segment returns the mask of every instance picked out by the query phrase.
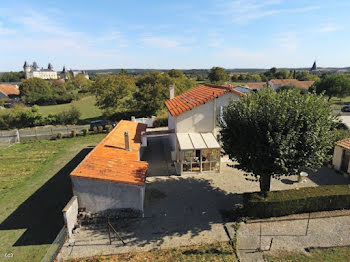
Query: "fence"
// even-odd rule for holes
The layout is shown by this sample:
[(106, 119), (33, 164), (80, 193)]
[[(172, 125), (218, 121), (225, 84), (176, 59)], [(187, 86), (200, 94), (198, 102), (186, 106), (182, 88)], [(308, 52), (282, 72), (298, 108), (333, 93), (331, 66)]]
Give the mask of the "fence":
[(131, 121), (140, 123), (147, 124), (147, 127), (153, 127), (153, 124), (156, 118), (157, 117), (153, 116), (150, 118), (135, 118), (133, 115), (131, 118)]
[(41, 262), (50, 262), (54, 261), (60, 250), (64, 244), (67, 237), (67, 230), (64, 226), (60, 231), (57, 236), (53, 242), (50, 246), (46, 253), (42, 259)]
[(77, 133), (82, 131), (82, 130), (91, 127), (88, 125), (68, 125), (66, 126), (42, 126), (31, 128), (20, 129), (5, 131), (0, 131), (0, 144), (8, 144), (17, 143), (23, 141), (38, 140), (49, 139), (53, 137), (56, 137), (58, 133), (62, 133), (63, 137), (71, 134), (72, 130), (75, 130)]

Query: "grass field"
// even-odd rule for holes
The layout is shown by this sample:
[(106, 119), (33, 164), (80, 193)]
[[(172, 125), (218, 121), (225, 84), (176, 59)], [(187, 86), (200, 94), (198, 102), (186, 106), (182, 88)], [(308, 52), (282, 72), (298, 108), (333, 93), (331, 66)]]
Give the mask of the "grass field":
[(265, 256), (268, 262), (325, 262), (345, 262), (349, 261), (350, 253), (350, 247), (335, 247), (337, 248), (317, 249), (311, 249), (308, 254), (303, 254), (287, 252), (281, 252), (277, 254), (273, 255)]
[[(99, 134), (89, 136), (50, 141), (49, 140), (35, 141), (13, 145), (7, 148), (0, 149), (0, 203), (0, 261), (20, 262), (25, 261), (37, 262), (41, 260), (63, 225), (62, 209), (72, 196), (69, 174), (89, 151), (86, 147), (97, 144), (105, 135)], [(12, 253), (14, 257), (4, 260), (5, 253)]]
[(197, 246), (192, 246), (169, 249), (155, 250), (149, 252), (141, 253), (134, 253), (115, 255), (107, 256), (103, 256), (93, 257), (81, 259), (69, 260), (71, 262), (125, 262), (129, 261), (138, 262), (183, 262), (218, 262), (224, 261), (237, 262), (236, 257), (231, 245), (227, 242), (223, 242), (219, 243)]
[(102, 111), (95, 105), (96, 101), (95, 97), (93, 96), (87, 96), (68, 104), (55, 105), (45, 106), (40, 106), (39, 112), (43, 114), (45, 116), (49, 115), (50, 113), (54, 113), (56, 114), (63, 111), (68, 110), (69, 110), (72, 105), (73, 105), (81, 112), (81, 116), (80, 119), (83, 120), (98, 118), (102, 115)]

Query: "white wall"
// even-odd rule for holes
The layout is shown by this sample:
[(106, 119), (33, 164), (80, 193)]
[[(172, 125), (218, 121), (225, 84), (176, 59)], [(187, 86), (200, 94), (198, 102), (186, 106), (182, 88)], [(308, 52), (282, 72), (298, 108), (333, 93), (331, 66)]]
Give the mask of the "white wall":
[(341, 166), (343, 150), (343, 148), (339, 146), (335, 145), (333, 157), (333, 165), (336, 170), (340, 170)]
[(134, 185), (94, 179), (81, 178), (71, 177), (73, 186), (73, 194), (78, 197), (79, 208), (86, 208), (86, 210), (92, 213), (97, 213), (109, 209), (120, 209), (129, 208), (143, 212), (145, 187)]
[(64, 217), (65, 225), (66, 226), (69, 238), (71, 238), (72, 234), (72, 230), (73, 230), (76, 223), (77, 223), (78, 207), (78, 201), (77, 196), (73, 196), (70, 201), (69, 201), (65, 207), (62, 212)]

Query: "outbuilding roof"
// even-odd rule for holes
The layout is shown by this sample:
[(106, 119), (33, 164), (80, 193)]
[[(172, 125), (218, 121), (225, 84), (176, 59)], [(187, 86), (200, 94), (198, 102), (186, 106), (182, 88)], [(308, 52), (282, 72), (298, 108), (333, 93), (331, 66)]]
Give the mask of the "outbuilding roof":
[(246, 86), (250, 89), (254, 90), (255, 89), (260, 90), (258, 89), (262, 89), (266, 87), (267, 87), (267, 82), (250, 82), (246, 83)]
[(14, 86), (16, 85), (4, 84), (0, 84), (0, 92), (6, 95), (6, 96), (13, 95), (19, 95), (20, 93), (20, 91)]
[[(145, 131), (148, 125), (129, 121), (122, 120), (118, 124), (88, 155), (70, 175), (74, 177), (97, 179), (136, 185), (144, 186), (148, 165), (148, 163), (143, 161), (139, 161), (139, 150), (141, 142), (141, 133)], [(130, 151), (126, 150), (124, 132), (128, 130), (130, 141)]]
[(236, 90), (235, 90), (233, 86), (224, 86), (208, 84), (203, 84), (199, 86), (194, 88), (193, 88), (182, 94), (171, 99), (166, 101), (165, 104), (172, 116), (177, 116), (194, 108), (218, 97), (229, 92), (231, 92), (244, 97), (245, 94)]
[(346, 149), (349, 149), (350, 151), (350, 138), (345, 138), (345, 139), (337, 141), (336, 144), (337, 145), (342, 147)]
[(296, 79), (271, 79), (270, 82), (274, 84), (283, 86), (284, 85), (293, 85), (298, 88), (308, 89), (308, 88), (312, 86), (315, 81), (300, 81)]

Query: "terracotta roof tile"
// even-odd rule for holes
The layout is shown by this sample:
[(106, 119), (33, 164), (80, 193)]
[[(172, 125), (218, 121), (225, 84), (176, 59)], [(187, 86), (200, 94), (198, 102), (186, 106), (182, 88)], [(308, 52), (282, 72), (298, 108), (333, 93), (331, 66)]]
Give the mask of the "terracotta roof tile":
[(350, 138), (346, 138), (342, 140), (336, 142), (336, 145), (340, 146), (346, 149), (349, 149), (350, 151)]
[(296, 79), (271, 79), (270, 82), (273, 82), (271, 83), (283, 86), (281, 85), (293, 85), (298, 88), (308, 89), (314, 82), (315, 81), (300, 81)]
[(235, 93), (241, 96), (246, 95), (236, 90), (231, 86), (223, 86), (208, 84), (204, 84), (189, 90), (188, 91), (165, 102), (165, 104), (172, 116), (177, 116), (194, 108), (218, 97), (229, 92)]
[(246, 83), (246, 86), (250, 89), (261, 89), (266, 87), (267, 86), (267, 82), (250, 82)]
[[(80, 177), (105, 180), (122, 183), (138, 185), (144, 185), (148, 166), (148, 163), (143, 161), (139, 161), (139, 151), (141, 140), (141, 133), (146, 130), (147, 125), (129, 121), (122, 120), (118, 124), (88, 155), (70, 175), (76, 177)], [(125, 146), (124, 132), (129, 131), (130, 145), (131, 151), (126, 151)]]
[(1, 92), (8, 96), (9, 95), (19, 95), (20, 93), (20, 91), (14, 86), (16, 85), (4, 84), (0, 84), (0, 92)]

